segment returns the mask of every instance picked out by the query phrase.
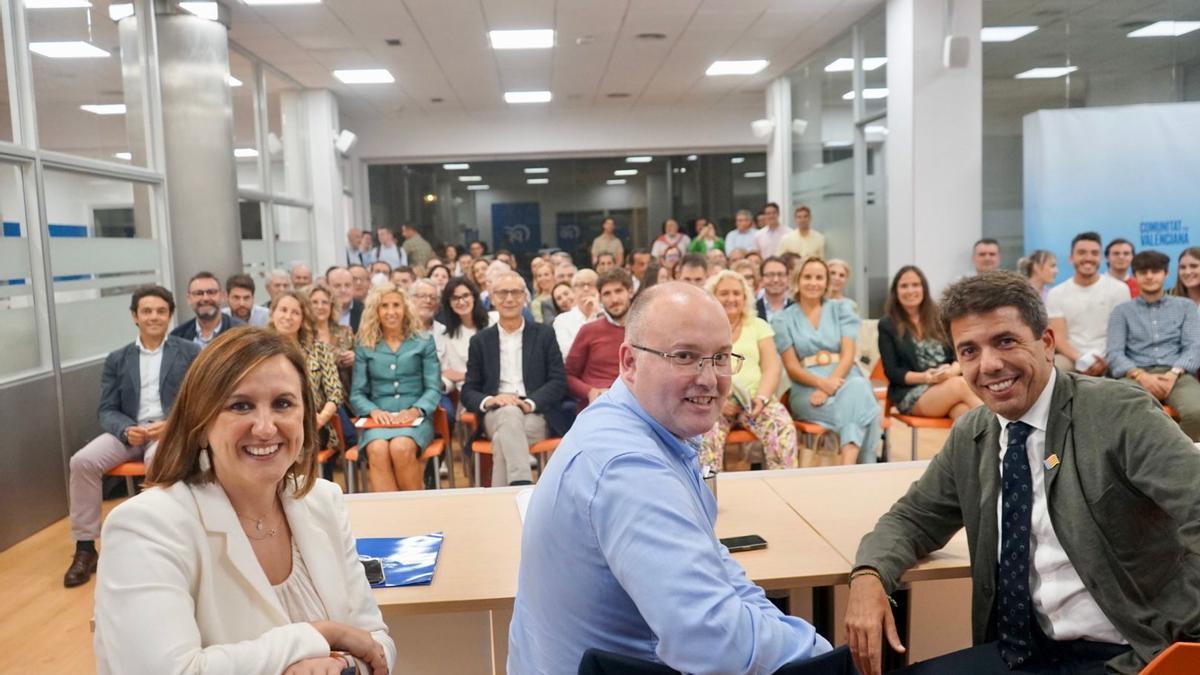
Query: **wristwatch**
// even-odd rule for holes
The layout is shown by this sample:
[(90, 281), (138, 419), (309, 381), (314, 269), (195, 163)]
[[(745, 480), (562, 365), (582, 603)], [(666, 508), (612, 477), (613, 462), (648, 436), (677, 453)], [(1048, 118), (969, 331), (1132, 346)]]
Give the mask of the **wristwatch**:
[(358, 675), (358, 671), (356, 662), (352, 656), (345, 652), (331, 652), (331, 656), (335, 658), (339, 658), (343, 659), (347, 666), (341, 670), (340, 675)]
[(1171, 368), (1169, 372), (1177, 377), (1184, 373), (1184, 368), (1177, 366)]

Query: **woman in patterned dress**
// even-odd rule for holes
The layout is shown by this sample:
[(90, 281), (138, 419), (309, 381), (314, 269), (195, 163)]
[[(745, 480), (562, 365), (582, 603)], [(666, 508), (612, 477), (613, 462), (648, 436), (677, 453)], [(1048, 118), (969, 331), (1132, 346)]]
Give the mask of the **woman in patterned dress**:
[(316, 424), (320, 438), (319, 448), (337, 447), (337, 437), (333, 429), (333, 420), (337, 413), (338, 406), (344, 401), (344, 391), (338, 372), (334, 352), (329, 346), (315, 338), (313, 311), (308, 298), (303, 292), (290, 290), (279, 293), (270, 305), (270, 317), (267, 327), (296, 342), (304, 352), (316, 414)]

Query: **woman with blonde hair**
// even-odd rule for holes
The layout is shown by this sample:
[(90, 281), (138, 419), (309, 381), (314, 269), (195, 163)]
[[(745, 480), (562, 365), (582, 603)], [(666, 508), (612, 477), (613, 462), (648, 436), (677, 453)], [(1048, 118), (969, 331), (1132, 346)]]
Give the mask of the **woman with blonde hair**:
[(193, 362), (170, 414), (157, 456), (147, 475), (149, 489), (113, 509), (103, 528), (105, 548), (97, 579), (94, 646), (99, 674), (223, 672), (257, 675), (336, 673), (351, 666), (385, 675), (395, 662), (395, 647), (362, 570), (339, 487), (316, 477), (317, 428), (304, 355), (295, 343), (270, 330), (242, 326), (223, 331)]
[(735, 425), (750, 429), (762, 443), (768, 469), (797, 468), (797, 446), (795, 429), (788, 411), (774, 396), (779, 383), (782, 367), (774, 342), (775, 332), (768, 323), (758, 317), (753, 304), (753, 292), (743, 276), (735, 271), (723, 270), (706, 280), (705, 288), (724, 307), (732, 334), (732, 352), (741, 357), (741, 366), (732, 375), (732, 389), (713, 428), (703, 436), (699, 455), (701, 464), (720, 472), (723, 465), (725, 439)]
[(869, 382), (855, 365), (856, 344), (861, 320), (848, 303), (828, 298), (829, 270), (823, 259), (810, 257), (801, 263), (791, 280), (796, 302), (773, 317), (771, 324), (776, 333), (775, 342), (792, 383), (789, 394), (789, 405), (795, 419), (819, 423), (836, 431), (841, 443), (842, 464), (876, 462), (875, 448), (881, 436), (881, 412)]
[(832, 300), (840, 300), (848, 303), (857, 315), (858, 311), (857, 302), (845, 296), (844, 291), (850, 275), (850, 265), (846, 261), (834, 258), (827, 261), (826, 265), (829, 272), (829, 288), (827, 297)]
[[(350, 399), (351, 406), (360, 416), (369, 417), (379, 426), (363, 431), (360, 445), (366, 448), (370, 489), (374, 491), (417, 490), (423, 489), (421, 452), (433, 439), (432, 416), (441, 398), (441, 375), (433, 336), (423, 330), (415, 308), (401, 289), (388, 282), (373, 288), (368, 296), (360, 327)], [(420, 418), (417, 426), (408, 426)]]
[(315, 339), (314, 318), (308, 298), (302, 291), (287, 290), (279, 292), (271, 303), (267, 327), (297, 344), (304, 351), (309, 383), (314, 397), (314, 408), (320, 441), (319, 447), (335, 447), (337, 437), (334, 432), (333, 421), (339, 407), (344, 401), (345, 395), (333, 351), (324, 343)]
[(1047, 250), (1035, 250), (1027, 256), (1020, 259), (1017, 264), (1018, 272), (1027, 278), (1044, 303), (1051, 287), (1054, 283), (1057, 275), (1057, 265), (1056, 258), (1053, 253)]

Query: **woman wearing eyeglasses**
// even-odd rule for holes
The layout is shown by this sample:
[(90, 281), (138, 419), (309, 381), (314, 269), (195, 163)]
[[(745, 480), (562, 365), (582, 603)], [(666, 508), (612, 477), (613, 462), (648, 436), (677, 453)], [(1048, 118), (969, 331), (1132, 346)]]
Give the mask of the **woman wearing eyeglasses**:
[(809, 258), (802, 263), (793, 277), (796, 303), (776, 315), (771, 321), (776, 333), (775, 343), (791, 381), (789, 405), (795, 419), (818, 423), (835, 431), (841, 441), (841, 460), (843, 464), (876, 462), (875, 449), (881, 434), (880, 421), (881, 411), (869, 382), (855, 366), (856, 343), (861, 320), (847, 303), (825, 298), (829, 282), (829, 271), (825, 262), (818, 258)]
[(456, 277), (448, 283), (442, 297), (442, 314), (446, 317), (445, 326), (435, 326), (434, 334), (444, 387), (447, 393), (460, 390), (466, 374), (469, 343), (472, 336), (490, 324), (489, 315), (480, 301), (478, 291), (472, 282), (462, 277)]
[(722, 407), (721, 415), (712, 429), (704, 434), (699, 455), (701, 464), (719, 472), (723, 467), (725, 441), (732, 427), (736, 425), (749, 429), (762, 443), (768, 469), (797, 468), (796, 432), (787, 409), (774, 398), (781, 374), (781, 363), (774, 344), (775, 333), (769, 324), (757, 316), (750, 301), (753, 295), (745, 279), (737, 272), (724, 270), (711, 277), (704, 286), (720, 302), (729, 321), (733, 339), (732, 352), (743, 357), (740, 370), (734, 358), (731, 394)]

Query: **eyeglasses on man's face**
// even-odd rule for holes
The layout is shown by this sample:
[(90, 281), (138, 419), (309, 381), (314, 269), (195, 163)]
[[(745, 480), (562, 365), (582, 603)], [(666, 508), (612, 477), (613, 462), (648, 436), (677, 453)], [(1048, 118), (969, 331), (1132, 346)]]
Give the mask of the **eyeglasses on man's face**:
[(196, 297), (214, 297), (219, 296), (220, 292), (219, 288), (217, 289), (198, 289), (189, 291), (189, 295)]
[(496, 289), (491, 294), (499, 299), (505, 299), (523, 297), (525, 292), (523, 289)]
[(668, 353), (635, 344), (630, 346), (636, 349), (653, 354), (665, 359), (675, 367), (682, 370), (692, 368), (702, 372), (705, 362), (710, 362), (715, 372), (720, 375), (730, 375), (738, 373), (744, 361), (744, 356), (729, 352), (721, 352), (706, 356), (696, 352), (683, 350)]

